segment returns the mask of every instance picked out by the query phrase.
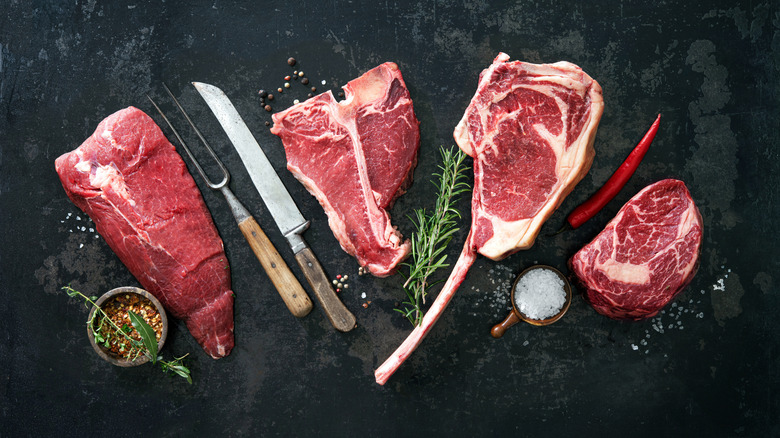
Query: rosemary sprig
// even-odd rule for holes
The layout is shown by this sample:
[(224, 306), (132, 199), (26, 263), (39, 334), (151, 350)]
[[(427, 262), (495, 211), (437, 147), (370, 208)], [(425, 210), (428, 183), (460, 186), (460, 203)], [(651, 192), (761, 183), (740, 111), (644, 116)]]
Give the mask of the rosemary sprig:
[[(95, 302), (96, 296), (89, 297), (74, 289), (68, 285), (61, 288), (71, 297), (82, 298), (87, 308), (93, 307), (97, 310), (88, 321), (87, 325), (92, 332), (97, 343), (109, 347), (114, 339), (115, 333), (121, 335), (117, 341), (130, 351), (128, 356), (135, 360), (141, 355), (147, 356), (153, 364), (159, 362), (164, 372), (172, 372), (184, 378), (192, 385), (191, 371), (182, 363), (187, 354), (170, 361), (165, 361), (161, 356), (157, 355), (157, 344), (155, 332), (143, 319), (132, 311), (128, 312), (132, 323), (136, 330), (141, 335), (142, 341), (138, 341), (130, 336), (131, 328), (126, 325), (120, 328), (108, 316)], [(114, 330), (113, 334), (110, 330), (103, 330), (103, 324), (109, 324)]]
[(430, 282), (431, 276), (437, 269), (447, 267), (445, 251), (454, 234), (459, 229), (457, 223), (461, 216), (460, 212), (453, 207), (460, 195), (471, 190), (465, 179), (467, 166), (463, 164), (466, 154), (459, 149), (446, 149), (442, 147), (440, 151), (443, 163), (439, 168), (441, 172), (433, 175), (439, 179), (433, 183), (437, 188), (437, 198), (433, 214), (427, 214), (425, 209), (416, 209), (411, 219), (418, 230), (411, 236), (411, 262), (403, 265), (409, 267), (409, 273), (403, 286), (407, 296), (403, 309), (395, 309), (406, 317), (415, 326), (421, 325), (423, 317), (423, 307), (428, 289), (441, 281)]

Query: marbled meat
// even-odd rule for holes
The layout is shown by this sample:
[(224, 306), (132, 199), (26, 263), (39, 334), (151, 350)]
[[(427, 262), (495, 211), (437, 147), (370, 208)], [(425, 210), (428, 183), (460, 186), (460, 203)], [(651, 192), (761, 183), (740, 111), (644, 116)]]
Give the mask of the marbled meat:
[(392, 224), (388, 211), (394, 201), (411, 183), (419, 146), (419, 123), (414, 113), (412, 101), (399, 69), (394, 63), (387, 61), (344, 86), (345, 99), (337, 103), (330, 90), (272, 116), (275, 124), (270, 131), (282, 139), (287, 159), (287, 167), (319, 202), (327, 214), (329, 226), (343, 249), (356, 258), (359, 264), (374, 275), (382, 277), (392, 274), (410, 251), (410, 245)]
[(509, 60), (509, 55), (500, 52), (492, 64), (480, 74), (477, 90), (453, 134), (458, 146), (474, 160), (474, 185), (472, 197), (472, 224), (464, 248), (447, 281), (424, 317), (423, 321), (375, 372), (376, 383), (384, 384), (427, 335), (465, 278), (478, 253), (495, 260), (532, 245), (542, 225), (589, 170), (594, 156), (593, 143), (604, 105), (600, 85), (575, 65), (567, 62), (538, 65)]
[(691, 282), (698, 268), (702, 241), (702, 218), (685, 184), (680, 180), (666, 179), (647, 186), (626, 203), (600, 234), (575, 254), (569, 261), (570, 268), (584, 291), (584, 296), (597, 312), (615, 319), (629, 319), (638, 320), (654, 316)]

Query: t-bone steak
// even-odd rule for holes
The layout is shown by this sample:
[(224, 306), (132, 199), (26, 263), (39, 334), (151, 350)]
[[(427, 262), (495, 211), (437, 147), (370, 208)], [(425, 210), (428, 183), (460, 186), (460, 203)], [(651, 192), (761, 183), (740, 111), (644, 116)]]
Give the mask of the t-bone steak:
[(208, 354), (216, 359), (229, 354), (234, 345), (233, 298), (228, 264), (221, 239), (198, 189), (181, 158), (150, 117), (137, 108), (129, 107), (111, 115), (101, 122), (92, 136), (76, 149), (59, 157), (54, 164), (68, 197), (94, 221), (95, 228), (143, 287), (157, 297), (173, 316), (185, 321), (190, 332)]
[(319, 202), (327, 214), (329, 226), (343, 249), (358, 260), (360, 265), (376, 276), (392, 275), (399, 263), (409, 254), (410, 245), (391, 223), (388, 210), (396, 198), (405, 192), (411, 182), (419, 147), (419, 123), (414, 113), (412, 101), (399, 69), (394, 63), (387, 62), (367, 72), (344, 87), (345, 99), (337, 103), (330, 90), (272, 116), (275, 124), (270, 131), (282, 138), (287, 158), (287, 167), (293, 174)]
[(469, 236), (449, 278), (426, 314), (421, 325), (415, 328), (406, 340), (375, 372), (376, 382), (383, 385), (428, 333), (464, 279), (478, 253), (495, 260), (531, 246), (542, 225), (589, 170), (594, 155), (593, 144), (598, 124), (603, 111), (603, 98), (599, 84), (575, 65), (567, 62), (538, 65), (509, 60), (508, 54), (500, 53), (491, 65), (481, 73), (477, 90), (454, 133), (455, 140), (461, 149), (474, 159), (474, 187), (472, 198), (472, 221)]
[(574, 255), (570, 260), (570, 267), (584, 290), (584, 295), (597, 312), (615, 319), (642, 319), (654, 316), (689, 284), (697, 271), (702, 240), (702, 218), (683, 181), (665, 179), (648, 186), (627, 202), (599, 235)]

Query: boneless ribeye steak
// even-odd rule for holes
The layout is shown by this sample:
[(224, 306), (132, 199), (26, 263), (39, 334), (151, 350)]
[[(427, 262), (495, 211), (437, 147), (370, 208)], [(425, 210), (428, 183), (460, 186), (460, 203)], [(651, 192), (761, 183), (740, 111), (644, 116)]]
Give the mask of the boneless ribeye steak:
[(599, 235), (574, 255), (569, 262), (572, 271), (583, 288), (586, 299), (599, 313), (615, 319), (642, 319), (654, 316), (689, 284), (697, 271), (702, 239), (702, 218), (683, 181), (667, 179), (655, 183), (645, 188), (627, 202)]
[(593, 142), (603, 109), (603, 99), (600, 85), (575, 65), (567, 62), (537, 65), (518, 61), (510, 62), (508, 54), (500, 53), (491, 65), (480, 74), (477, 90), (454, 133), (455, 140), (461, 149), (474, 159), (474, 187), (472, 197), (472, 221), (469, 236), (449, 278), (425, 316), (421, 325), (415, 328), (403, 344), (375, 372), (376, 381), (382, 385), (415, 349), (430, 330), (464, 279), (477, 253), (496, 260), (532, 245), (542, 225), (589, 170), (594, 156)]
[(399, 69), (394, 63), (387, 62), (367, 72), (344, 87), (345, 99), (338, 103), (329, 91), (273, 115), (274, 125), (270, 131), (282, 139), (287, 159), (287, 167), (319, 202), (327, 214), (329, 226), (343, 249), (358, 260), (360, 265), (376, 276), (391, 275), (410, 250), (410, 246), (392, 224), (387, 210), (398, 196), (404, 193), (411, 181), (419, 147), (419, 123), (414, 113), (412, 101)]
[(94, 220), (96, 229), (144, 288), (156, 296), (173, 316), (184, 320), (191, 333), (209, 355), (216, 358), (227, 356), (233, 347), (233, 295), (230, 282), (230, 272), (222, 241), (198, 189), (181, 158), (150, 117), (137, 108), (130, 107), (110, 115), (101, 122), (92, 136), (76, 149), (59, 157), (54, 165), (69, 198)]

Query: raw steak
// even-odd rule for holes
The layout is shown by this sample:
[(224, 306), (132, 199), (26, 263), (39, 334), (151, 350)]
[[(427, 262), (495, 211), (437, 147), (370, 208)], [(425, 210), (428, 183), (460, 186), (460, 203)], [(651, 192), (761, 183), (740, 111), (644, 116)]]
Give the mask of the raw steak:
[(200, 193), (179, 155), (151, 118), (137, 108), (130, 107), (112, 114), (99, 124), (94, 134), (75, 150), (56, 159), (55, 167), (69, 198), (94, 220), (96, 229), (144, 288), (156, 296), (174, 317), (185, 320), (190, 332), (210, 356), (218, 358), (228, 355), (233, 347), (233, 294), (230, 283), (230, 273), (223, 245)]
[(616, 216), (594, 240), (585, 246), (570, 259), (570, 267), (584, 290), (585, 297), (599, 313), (615, 319), (642, 319), (654, 316), (689, 284), (697, 271), (702, 238), (702, 218), (684, 183), (678, 180), (666, 179), (646, 187), (624, 205)]
[(474, 188), (472, 198), (472, 222), (469, 236), (449, 278), (426, 314), (421, 325), (415, 328), (406, 340), (375, 372), (376, 382), (383, 385), (428, 333), (466, 276), (478, 253), (495, 260), (531, 246), (542, 225), (589, 169), (594, 155), (593, 146), (596, 131), (603, 109), (601, 86), (578, 67), (568, 62), (540, 65), (508, 61), (508, 55), (500, 52), (491, 66), (481, 73), (477, 91), (453, 135), (460, 148), (474, 159)]
[(601, 86), (578, 67), (568, 62), (540, 65), (509, 61), (508, 55), (500, 53), (489, 68), (481, 73), (477, 91), (454, 133), (455, 140), (461, 149), (474, 158), (474, 188), (472, 200), (472, 245), (481, 254), (493, 260), (499, 260), (514, 252), (531, 247), (542, 225), (589, 170), (594, 156), (593, 141), (603, 109)]
[(274, 125), (270, 131), (282, 138), (287, 158), (287, 167), (294, 175), (320, 203), (326, 212), (331, 229), (344, 250), (355, 257), (360, 265), (376, 276), (391, 275), (410, 250), (409, 242), (402, 242), (402, 236), (391, 223), (387, 210), (396, 198), (405, 192), (411, 181), (419, 147), (419, 123), (414, 115), (412, 102), (399, 69), (394, 63), (387, 62), (375, 68), (345, 85), (345, 100), (337, 103), (330, 90), (273, 116)]

